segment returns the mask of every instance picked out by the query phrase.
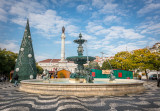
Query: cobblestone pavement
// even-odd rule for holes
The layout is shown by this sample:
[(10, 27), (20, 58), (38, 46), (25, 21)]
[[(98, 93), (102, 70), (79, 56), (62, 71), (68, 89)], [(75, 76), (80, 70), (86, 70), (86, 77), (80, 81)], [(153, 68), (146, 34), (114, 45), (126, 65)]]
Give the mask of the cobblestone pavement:
[(4, 84), (0, 83), (0, 111), (51, 111), (160, 111), (160, 87), (156, 87), (156, 81), (146, 81), (144, 84), (146, 91), (142, 94), (136, 94), (121, 96), (111, 96), (103, 97), (93, 96), (89, 97), (63, 96), (51, 96), (45, 95), (33, 94), (17, 91), (18, 87), (16, 88), (10, 83), (6, 83)]

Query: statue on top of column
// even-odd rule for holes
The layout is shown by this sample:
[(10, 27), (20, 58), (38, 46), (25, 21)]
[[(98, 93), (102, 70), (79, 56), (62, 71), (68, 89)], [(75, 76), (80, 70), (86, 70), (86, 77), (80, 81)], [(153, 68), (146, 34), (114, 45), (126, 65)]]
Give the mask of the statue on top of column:
[(66, 32), (65, 31), (65, 27), (63, 25), (62, 29), (62, 33)]

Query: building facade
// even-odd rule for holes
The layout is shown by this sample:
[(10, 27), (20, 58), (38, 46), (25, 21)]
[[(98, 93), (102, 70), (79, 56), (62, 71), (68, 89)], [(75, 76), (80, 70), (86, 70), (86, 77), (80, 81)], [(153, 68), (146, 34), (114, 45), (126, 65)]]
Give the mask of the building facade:
[(103, 57), (95, 56), (96, 59), (93, 61), (97, 62), (100, 67), (102, 67), (104, 61), (108, 60), (106, 59), (110, 60), (115, 58), (113, 56), (109, 57)]
[(68, 61), (64, 63), (61, 62), (61, 59), (48, 59), (40, 61), (38, 63), (39, 67), (40, 65), (43, 69), (43, 70), (47, 69), (49, 71), (55, 71), (56, 68), (58, 72), (59, 71), (64, 69), (69, 71), (73, 73), (75, 70), (75, 69), (77, 66), (74, 62), (70, 61), (68, 63)]
[(152, 52), (150, 53), (156, 52), (160, 52), (160, 43), (156, 43), (150, 48), (148, 49)]

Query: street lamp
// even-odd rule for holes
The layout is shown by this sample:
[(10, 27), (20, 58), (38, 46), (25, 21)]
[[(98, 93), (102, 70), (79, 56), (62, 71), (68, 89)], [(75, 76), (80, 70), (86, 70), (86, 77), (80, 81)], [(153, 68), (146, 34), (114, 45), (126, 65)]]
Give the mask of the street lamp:
[[(111, 73), (110, 81), (114, 81), (115, 80), (115, 76), (113, 76), (114, 72), (113, 73), (113, 69), (109, 61), (107, 60), (109, 59), (106, 59), (110, 66), (111, 70), (110, 74)], [(103, 54), (105, 54), (104, 52)]]

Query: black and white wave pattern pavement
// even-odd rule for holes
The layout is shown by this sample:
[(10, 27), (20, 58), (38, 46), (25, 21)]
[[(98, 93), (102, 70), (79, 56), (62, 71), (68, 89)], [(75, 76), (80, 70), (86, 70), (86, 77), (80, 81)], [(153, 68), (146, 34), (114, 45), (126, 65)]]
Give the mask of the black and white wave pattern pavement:
[(17, 88), (13, 87), (13, 84), (9, 83), (5, 83), (5, 84), (0, 83), (0, 111), (160, 111), (160, 87), (156, 87), (156, 81), (150, 81), (145, 83), (144, 85), (146, 89), (145, 93), (141, 94), (136, 94), (121, 96), (114, 96), (100, 97), (96, 96), (86, 97), (66, 96), (52, 96), (35, 94), (27, 93), (18, 91)]

